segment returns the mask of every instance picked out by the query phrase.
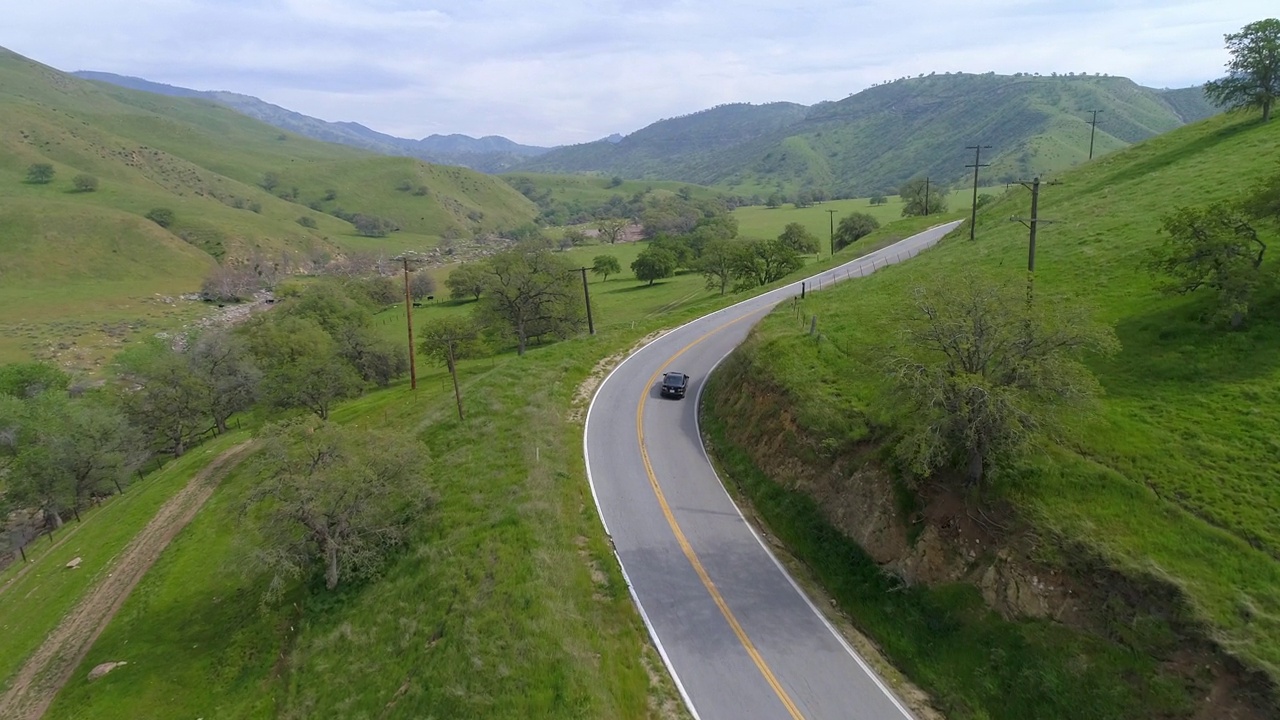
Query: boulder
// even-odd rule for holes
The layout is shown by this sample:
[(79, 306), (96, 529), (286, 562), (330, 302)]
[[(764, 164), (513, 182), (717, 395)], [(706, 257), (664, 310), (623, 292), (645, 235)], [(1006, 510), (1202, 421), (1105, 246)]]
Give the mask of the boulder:
[(88, 680), (93, 681), (105, 675), (118, 667), (129, 664), (125, 661), (119, 661), (117, 662), (108, 662), (97, 665), (88, 673)]
[(65, 567), (71, 569), (76, 569), (80, 565), (82, 561), (82, 557), (76, 557), (67, 563), (66, 563)]

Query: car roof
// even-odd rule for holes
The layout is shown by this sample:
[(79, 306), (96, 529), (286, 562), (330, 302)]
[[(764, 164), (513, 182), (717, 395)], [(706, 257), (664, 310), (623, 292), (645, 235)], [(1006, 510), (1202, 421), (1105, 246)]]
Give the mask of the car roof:
[(664, 374), (664, 380), (668, 378), (673, 376), (682, 380), (687, 378), (688, 376), (682, 373), (678, 372), (668, 372)]

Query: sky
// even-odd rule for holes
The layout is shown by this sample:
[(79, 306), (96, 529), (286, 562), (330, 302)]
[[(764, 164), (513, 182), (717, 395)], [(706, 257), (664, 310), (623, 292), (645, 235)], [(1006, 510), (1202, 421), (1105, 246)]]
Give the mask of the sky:
[(880, 82), (931, 72), (1066, 72), (1119, 75), (1151, 87), (1184, 87), (1222, 76), (1227, 56), (1222, 35), (1278, 13), (1274, 0), (1079, 0), (1046, 2), (1030, 0), (791, 0), (587, 0), (418, 0), (0, 0), (0, 46), (59, 69), (110, 72), (200, 90), (240, 92), (327, 121), (353, 121), (392, 135), (416, 139), (432, 134), (501, 135), (521, 143), (546, 146), (586, 142), (726, 103), (787, 101), (807, 104), (840, 99)]

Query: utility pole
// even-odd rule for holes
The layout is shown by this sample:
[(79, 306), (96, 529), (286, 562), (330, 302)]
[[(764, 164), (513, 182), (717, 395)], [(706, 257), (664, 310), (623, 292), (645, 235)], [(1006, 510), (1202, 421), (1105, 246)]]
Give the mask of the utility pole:
[(1049, 223), (1054, 221), (1038, 218), (1038, 201), (1041, 183), (1040, 178), (1036, 176), (1031, 183), (1022, 182), (1018, 183), (1031, 190), (1031, 198), (1030, 217), (1026, 219), (1011, 216), (1010, 220), (1020, 222), (1029, 228), (1029, 242), (1027, 270), (1028, 274), (1028, 281), (1027, 298), (1028, 306), (1032, 302), (1033, 292), (1033, 282), (1035, 266), (1035, 256), (1038, 226), (1041, 223)]
[(585, 267), (577, 269), (581, 272), (586, 306), (586, 310), (589, 329), (589, 334), (594, 335), (595, 333), (592, 314), (587, 277), (586, 273), (589, 268)]
[(929, 213), (930, 181), (930, 178), (926, 175), (925, 182), (924, 213), (926, 217)]
[(826, 210), (829, 215), (829, 235), (831, 254), (834, 259), (834, 252), (835, 254), (834, 243), (834, 214), (838, 211), (831, 209)]
[(966, 149), (975, 149), (975, 162), (971, 165), (966, 165), (966, 167), (974, 167), (974, 173), (973, 196), (972, 204), (970, 230), (970, 241), (975, 240), (976, 207), (977, 201), (979, 168), (986, 167), (990, 165), (980, 163), (980, 153), (981, 149), (991, 149), (990, 145), (985, 146), (979, 145), (967, 146)]
[(416, 390), (416, 375), (415, 352), (413, 337), (412, 306), (409, 281), (409, 258), (407, 254), (399, 257), (403, 261), (408, 342), (408, 350), (411, 380), (411, 390)]
[(1094, 152), (1094, 140), (1096, 129), (1098, 123), (1097, 114), (1103, 110), (1092, 110), (1092, 119), (1088, 122), (1091, 126), (1089, 156), (1089, 160), (1092, 160)]

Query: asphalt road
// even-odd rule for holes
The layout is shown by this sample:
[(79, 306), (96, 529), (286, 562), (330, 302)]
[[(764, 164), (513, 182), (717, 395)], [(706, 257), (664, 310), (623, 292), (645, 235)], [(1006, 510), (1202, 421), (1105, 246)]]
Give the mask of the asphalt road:
[[(704, 381), (717, 364), (744, 340), (752, 326), (778, 303), (801, 293), (800, 281), (711, 314), (669, 332), (630, 356), (600, 386), (588, 410), (584, 452), (593, 494), (638, 608), (690, 711), (700, 720), (745, 720), (786, 718), (874, 720), (912, 718), (911, 714), (834, 629), (788, 575), (747, 522), (720, 483), (701, 444), (696, 412)], [(959, 222), (931, 229), (864, 257), (805, 280), (806, 290), (825, 287), (910, 257), (935, 243)], [(686, 400), (661, 399), (658, 388), (663, 371), (681, 371), (691, 376)]]

